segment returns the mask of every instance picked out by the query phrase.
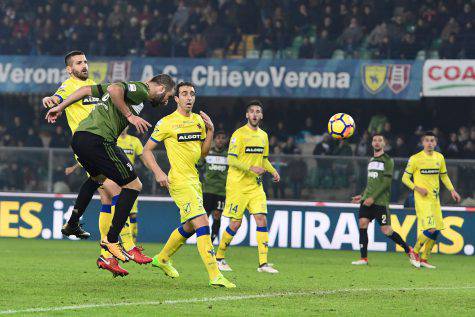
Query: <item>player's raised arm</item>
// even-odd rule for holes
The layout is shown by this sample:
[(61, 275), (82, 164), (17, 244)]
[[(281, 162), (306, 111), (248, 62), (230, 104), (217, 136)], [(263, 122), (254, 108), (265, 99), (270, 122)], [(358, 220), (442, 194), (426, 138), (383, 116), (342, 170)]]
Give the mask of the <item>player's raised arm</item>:
[(55, 123), (57, 118), (62, 114), (63, 110), (72, 104), (79, 100), (84, 98), (84, 97), (92, 95), (92, 86), (84, 86), (78, 89), (70, 95), (62, 102), (58, 105), (50, 109), (46, 115), (45, 118), (49, 123)]
[(213, 139), (214, 131), (214, 125), (211, 119), (207, 114), (202, 111), (200, 111), (200, 115), (205, 125), (205, 130), (203, 130), (202, 136), (205, 135), (205, 138), (202, 144), (201, 151), (201, 157), (203, 158), (207, 156), (210, 150)]
[(113, 103), (130, 123), (134, 125), (139, 133), (143, 133), (148, 130), (149, 127), (151, 127), (151, 124), (142, 118), (138, 116), (134, 115), (127, 105), (124, 99), (125, 94), (123, 85), (114, 83), (108, 86), (107, 90)]

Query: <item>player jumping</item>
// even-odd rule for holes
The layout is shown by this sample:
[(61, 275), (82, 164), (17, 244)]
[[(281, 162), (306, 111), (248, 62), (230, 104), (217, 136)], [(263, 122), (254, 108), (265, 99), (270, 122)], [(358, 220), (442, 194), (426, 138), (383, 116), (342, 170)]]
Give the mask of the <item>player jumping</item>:
[[(106, 228), (106, 234), (112, 220), (105, 221), (102, 212), (110, 212), (113, 207), (113, 196), (120, 192), (120, 187), (108, 179), (100, 188), (97, 183), (88, 178), (82, 187), (83, 191), (87, 191), (89, 200), (76, 200), (71, 217), (68, 222), (62, 229), (62, 233), (67, 236), (75, 236), (82, 239), (86, 239), (91, 235), (83, 230), (79, 224), (79, 220), (89, 203), (96, 188), (98, 189), (102, 205), (99, 220), (100, 227)], [(83, 52), (79, 51), (72, 51), (65, 56), (66, 71), (70, 74), (70, 77), (64, 81), (54, 95), (43, 98), (43, 105), (48, 108), (52, 107), (58, 104), (79, 88), (90, 85), (95, 85), (94, 81), (89, 79), (88, 62)], [(75, 102), (65, 110), (68, 124), (73, 135), (78, 126), (91, 112), (99, 98), (87, 96)], [(121, 233), (121, 239), (126, 247), (131, 259), (140, 264), (150, 263), (152, 259), (142, 254), (140, 249), (136, 248), (131, 238), (129, 228), (125, 228)], [(101, 268), (111, 271), (114, 275), (124, 276), (129, 273), (119, 266), (118, 262), (111, 254), (104, 250), (100, 250), (102, 255), (97, 261), (97, 265)], [(70, 174), (75, 167), (66, 169)]]
[[(133, 205), (141, 191), (142, 185), (134, 170), (133, 166), (124, 153), (116, 144), (117, 138), (129, 123), (133, 124), (140, 133), (147, 131), (150, 124), (139, 116), (144, 107), (143, 102), (150, 99), (154, 105), (167, 104), (169, 98), (173, 95), (175, 84), (170, 76), (162, 74), (154, 77), (146, 82), (128, 82), (83, 86), (68, 96), (68, 98), (48, 111), (46, 118), (50, 123), (54, 123), (64, 110), (77, 100), (90, 96), (100, 98), (89, 116), (80, 123), (73, 136), (71, 146), (80, 163), (90, 175), (89, 180), (97, 184), (102, 183), (106, 178), (111, 180), (121, 187), (111, 225), (106, 236), (101, 238), (101, 246), (118, 259), (128, 261), (128, 255), (119, 242), (119, 235), (127, 220)], [(85, 208), (89, 202), (96, 187), (92, 190), (85, 190), (81, 188), (77, 200), (83, 203)]]
[(204, 160), (204, 174), (203, 189), (204, 207), (208, 216), (212, 215), (213, 219), (211, 238), (212, 243), (218, 236), (221, 222), (221, 216), (224, 208), (225, 200), (225, 194), (226, 180), (228, 168), (227, 163), (227, 137), (225, 131), (219, 131), (215, 134), (214, 141), (214, 145)]
[(232, 270), (225, 260), (225, 253), (235, 234), (240, 227), (245, 210), (254, 216), (257, 226), (257, 235), (259, 265), (257, 272), (278, 273), (276, 269), (268, 264), (268, 249), (267, 208), (266, 196), (262, 184), (262, 175), (267, 172), (272, 173), (274, 182), (280, 182), (280, 176), (268, 160), (269, 146), (267, 133), (260, 129), (259, 125), (263, 118), (263, 106), (260, 101), (254, 100), (247, 105), (246, 112), (247, 124), (235, 131), (232, 135), (228, 152), (228, 162), (229, 168), (226, 186), (226, 202), (223, 215), (231, 219), (230, 224), (223, 233), (216, 256), (221, 271), (228, 271)]
[[(416, 154), (411, 156), (402, 179), (402, 182), (414, 192), (416, 214), (418, 219), (418, 228), (423, 232), (418, 234), (417, 242), (414, 247), (414, 251), (418, 256), (418, 261), (422, 247), (425, 245), (424, 249), (420, 258), (420, 266), (432, 269), (437, 268), (427, 261), (433, 247), (440, 232), (444, 227), (443, 218), (440, 203), (440, 186), (439, 177), (445, 186), (451, 193), (453, 200), (459, 203), (461, 198), (454, 188), (448, 176), (444, 156), (440, 153), (434, 150), (437, 144), (437, 140), (434, 132), (428, 131), (422, 137), (423, 150)], [(410, 181), (412, 176), (414, 181)]]
[(361, 203), (359, 211), (359, 235), (361, 259), (357, 261), (352, 262), (353, 265), (368, 265), (367, 251), (368, 245), (368, 236), (367, 229), (370, 222), (374, 219), (379, 223), (382, 233), (404, 249), (409, 258), (411, 264), (416, 267), (420, 267), (417, 257), (411, 247), (409, 247), (399, 234), (392, 229), (391, 224), (391, 219), (388, 207), (390, 199), (392, 176), (393, 178), (394, 162), (384, 151), (385, 143), (384, 135), (376, 134), (372, 138), (372, 146), (374, 151), (374, 155), (370, 160), (367, 169), (368, 171), (367, 184), (363, 194), (352, 197), (352, 203)]
[[(178, 109), (173, 113), (165, 117), (156, 124), (154, 132), (144, 147), (143, 155), (146, 165), (154, 174), (156, 181), (163, 187), (167, 187), (172, 198), (180, 210), (181, 221), (182, 225), (173, 231), (161, 252), (153, 258), (152, 265), (161, 268), (167, 276), (174, 278), (179, 276), (178, 272), (172, 265), (171, 258), (185, 242), (189, 238), (196, 232), (197, 240), (197, 248), (209, 274), (210, 285), (234, 289), (235, 285), (226, 279), (219, 270), (210, 236), (209, 220), (203, 207), (203, 201), (201, 185), (196, 165), (200, 159), (206, 156), (209, 152), (213, 138), (214, 126), (210, 118), (202, 111), (199, 115), (191, 112), (195, 101), (195, 93), (194, 84), (187, 82), (183, 82), (177, 85), (175, 99)], [(158, 165), (152, 152), (159, 142), (164, 142), (171, 168), (167, 176)]]

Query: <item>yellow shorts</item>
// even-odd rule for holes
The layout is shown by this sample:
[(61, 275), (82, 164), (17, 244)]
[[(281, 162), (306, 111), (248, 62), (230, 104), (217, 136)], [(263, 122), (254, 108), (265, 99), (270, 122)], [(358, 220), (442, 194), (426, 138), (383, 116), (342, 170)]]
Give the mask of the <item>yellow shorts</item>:
[(178, 207), (180, 211), (181, 223), (184, 223), (200, 215), (207, 214), (203, 206), (203, 196), (202, 192), (201, 183), (198, 184), (193, 184), (174, 187), (170, 187), (169, 191), (170, 195)]
[(131, 213), (138, 213), (138, 199), (137, 199), (134, 204), (130, 212)]
[(423, 230), (434, 229), (439, 230), (443, 230), (444, 228), (443, 218), (440, 203), (439, 201), (417, 201), (416, 199), (415, 206), (416, 213), (418, 220), (418, 225), (419, 229)]
[(243, 218), (244, 213), (247, 208), (250, 214), (267, 214), (267, 204), (266, 195), (262, 189), (257, 191), (249, 193), (241, 193), (233, 191), (226, 192), (226, 200), (225, 207), (223, 211), (223, 216), (239, 220)]

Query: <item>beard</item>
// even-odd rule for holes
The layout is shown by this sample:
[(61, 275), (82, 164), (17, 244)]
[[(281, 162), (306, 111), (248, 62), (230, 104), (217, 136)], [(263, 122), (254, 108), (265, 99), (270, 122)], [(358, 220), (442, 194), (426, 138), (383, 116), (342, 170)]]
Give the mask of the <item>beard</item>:
[(165, 100), (165, 93), (160, 93), (162, 94), (159, 94), (154, 98), (151, 100), (151, 103), (152, 107), (156, 107), (163, 106), (167, 104), (167, 100)]
[(87, 80), (88, 78), (88, 70), (86, 69), (84, 69), (80, 71), (73, 70), (73, 75), (78, 78), (82, 80)]

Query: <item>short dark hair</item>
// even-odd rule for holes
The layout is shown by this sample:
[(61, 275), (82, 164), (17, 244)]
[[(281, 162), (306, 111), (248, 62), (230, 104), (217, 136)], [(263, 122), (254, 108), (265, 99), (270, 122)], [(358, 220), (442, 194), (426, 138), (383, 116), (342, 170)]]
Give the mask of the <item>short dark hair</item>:
[(436, 138), (437, 137), (433, 131), (429, 130), (430, 131), (425, 131), (422, 136), (422, 138), (426, 137), (427, 136), (432, 136)]
[(372, 138), (376, 137), (374, 136), (380, 136), (384, 138), (382, 139), (385, 139), (385, 135), (383, 133), (379, 132), (374, 132), (371, 137)]
[(77, 50), (73, 50), (65, 55), (65, 65), (67, 66), (71, 66), (69, 65), (70, 63), (71, 57), (81, 55), (85, 55), (85, 53), (81, 51)]
[(250, 107), (255, 106), (259, 106), (261, 109), (263, 113), (263, 105), (261, 101), (256, 99), (253, 100), (249, 101), (246, 106), (246, 112), (248, 112), (250, 108)]
[(191, 87), (196, 91), (195, 85), (191, 82), (181, 82), (176, 86), (175, 95), (175, 96), (179, 97), (179, 89), (182, 87)]
[(150, 81), (156, 83), (154, 84), (163, 85), (165, 89), (165, 91), (173, 91), (171, 90), (175, 89), (175, 85), (176, 85), (173, 79), (169, 75), (165, 74), (160, 74), (158, 75), (153, 77)]
[(214, 133), (214, 137), (218, 136), (219, 135), (224, 135), (226, 138), (227, 134), (224, 130), (218, 130), (218, 131)]

